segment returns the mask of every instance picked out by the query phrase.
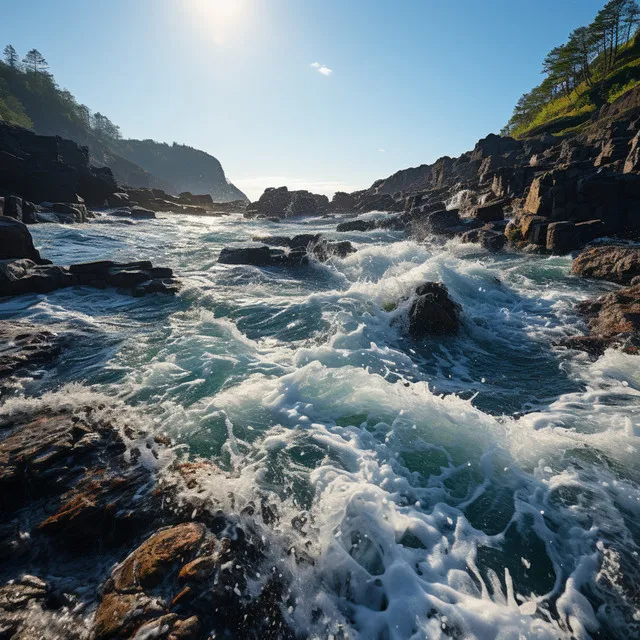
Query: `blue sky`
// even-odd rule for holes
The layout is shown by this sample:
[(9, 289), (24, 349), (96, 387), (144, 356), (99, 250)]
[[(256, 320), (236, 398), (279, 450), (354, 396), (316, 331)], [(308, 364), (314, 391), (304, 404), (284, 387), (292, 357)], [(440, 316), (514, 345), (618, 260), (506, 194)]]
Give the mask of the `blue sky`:
[(12, 43), (21, 54), (35, 46), (45, 55), (60, 86), (69, 89), (79, 100), (119, 124), (125, 136), (186, 143), (214, 154), (222, 163), (229, 178), (255, 199), (266, 186), (287, 185), (326, 193), (361, 188), (400, 169), (463, 152), (489, 132), (498, 132), (508, 119), (517, 97), (540, 81), (540, 63), (549, 49), (563, 42), (574, 27), (590, 22), (605, 0), (111, 0), (107, 3), (82, 0), (38, 0), (6, 2), (0, 24), (0, 44)]

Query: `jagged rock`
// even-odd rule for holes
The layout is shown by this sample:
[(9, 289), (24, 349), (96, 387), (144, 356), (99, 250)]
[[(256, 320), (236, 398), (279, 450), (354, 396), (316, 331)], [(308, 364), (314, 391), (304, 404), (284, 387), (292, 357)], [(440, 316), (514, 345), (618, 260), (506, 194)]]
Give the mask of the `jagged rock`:
[(478, 243), (488, 251), (494, 253), (503, 249), (507, 241), (504, 231), (495, 229), (489, 225), (467, 231), (460, 236), (463, 243)]
[(40, 366), (56, 359), (60, 353), (61, 347), (61, 340), (60, 336), (48, 330), (42, 330), (37, 326), (22, 322), (0, 321), (0, 378), (8, 376), (25, 367)]
[(562, 254), (570, 252), (580, 248), (582, 244), (579, 231), (574, 223), (565, 221), (563, 222), (553, 222), (548, 225), (547, 232), (546, 247), (547, 251), (557, 254)]
[(453, 335), (459, 331), (461, 307), (450, 298), (446, 287), (443, 283), (428, 282), (416, 288), (415, 295), (409, 313), (409, 330), (414, 340), (426, 336), (443, 335)]
[(273, 246), (286, 247), (298, 249), (307, 249), (309, 245), (320, 241), (321, 234), (300, 234), (292, 237), (280, 236), (258, 236), (251, 239), (255, 242), (259, 242), (269, 246)]
[(175, 293), (179, 289), (170, 268), (154, 268), (150, 262), (144, 261), (129, 263), (117, 263), (110, 261), (103, 261), (73, 265), (66, 267), (51, 265), (38, 265), (27, 259), (20, 260), (0, 260), (0, 296), (20, 295), (28, 293), (46, 293), (62, 288), (72, 286), (116, 287), (129, 290), (133, 295), (142, 295), (148, 293)]
[(638, 132), (631, 141), (629, 153), (626, 158), (623, 170), (624, 173), (636, 173), (640, 172), (640, 132)]
[(287, 253), (282, 250), (271, 249), (266, 246), (261, 247), (229, 248), (227, 247), (223, 248), (217, 261), (222, 264), (243, 265), (266, 266), (302, 266), (308, 264), (308, 256), (306, 250), (295, 249)]
[(357, 251), (349, 241), (338, 241), (334, 242), (325, 240), (321, 240), (310, 246), (310, 250), (313, 256), (317, 258), (319, 261), (324, 262), (328, 260), (332, 257), (344, 258), (349, 255)]
[(264, 216), (265, 218), (276, 217), (282, 218), (304, 216), (315, 216), (320, 215), (327, 211), (329, 204), (328, 198), (323, 195), (313, 194), (305, 190), (289, 191), (287, 187), (267, 188), (258, 201), (248, 206), (247, 216), (252, 217)]
[(335, 229), (339, 232), (353, 232), (351, 231), (366, 232), (375, 229), (377, 225), (375, 220), (353, 220), (345, 222), (339, 224)]
[(13, 218), (21, 222), (23, 221), (23, 202), (22, 198), (12, 195), (4, 198), (4, 211), (3, 215), (9, 217)]
[(479, 221), (485, 223), (504, 220), (504, 201), (498, 201), (496, 202), (492, 202), (481, 206), (476, 209), (473, 217)]
[(90, 165), (88, 149), (68, 140), (58, 137), (37, 135), (29, 130), (1, 121), (0, 126), (0, 148), (2, 171), (0, 175), (0, 190), (17, 195), (30, 201), (74, 202), (77, 193), (92, 205), (101, 206), (109, 195), (116, 191), (116, 183), (110, 170), (106, 168), (97, 168)]
[(357, 199), (355, 195), (343, 192), (336, 192), (333, 197), (329, 205), (329, 210), (333, 212), (343, 213), (348, 212), (352, 212), (356, 210)]
[(606, 280), (622, 284), (629, 284), (636, 277), (640, 275), (640, 247), (613, 246), (594, 247), (583, 252), (574, 260), (571, 272), (575, 275), (590, 278)]
[(26, 226), (21, 222), (12, 218), (4, 216), (0, 216), (0, 260), (20, 258), (25, 258), (32, 261), (37, 264), (45, 264), (49, 263), (41, 258), (39, 252), (35, 249), (31, 235)]
[(120, 208), (129, 206), (130, 202), (130, 198), (128, 193), (121, 192), (117, 192), (109, 195), (105, 202), (106, 206), (110, 208)]
[(564, 346), (588, 351), (596, 355), (601, 354), (607, 347), (618, 345), (630, 353), (637, 353), (640, 346), (640, 284), (636, 284), (626, 288), (606, 294), (596, 299), (583, 302), (578, 304), (578, 310), (587, 317), (590, 334), (586, 336), (579, 336), (563, 341)]

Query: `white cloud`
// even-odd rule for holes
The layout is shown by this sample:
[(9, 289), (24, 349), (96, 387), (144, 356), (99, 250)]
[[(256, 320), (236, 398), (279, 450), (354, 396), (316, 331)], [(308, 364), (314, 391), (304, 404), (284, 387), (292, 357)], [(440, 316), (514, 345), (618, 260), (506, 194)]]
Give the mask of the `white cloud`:
[(331, 69), (325, 65), (317, 62), (315, 62), (310, 65), (314, 68), (321, 74), (325, 76), (329, 76), (333, 73), (332, 69)]
[(316, 193), (324, 194), (330, 197), (337, 191), (352, 192), (369, 185), (358, 185), (350, 184), (338, 181), (329, 181), (307, 180), (303, 178), (297, 178), (282, 176), (260, 176), (260, 177), (232, 179), (233, 184), (246, 193), (249, 198), (253, 201), (257, 200), (262, 194), (267, 187), (273, 187), (286, 186), (291, 190), (299, 190), (304, 189)]

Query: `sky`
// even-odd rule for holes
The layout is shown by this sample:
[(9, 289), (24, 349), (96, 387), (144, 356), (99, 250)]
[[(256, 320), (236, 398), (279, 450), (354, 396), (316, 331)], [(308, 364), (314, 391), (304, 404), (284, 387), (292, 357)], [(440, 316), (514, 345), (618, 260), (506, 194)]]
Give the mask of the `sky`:
[(503, 128), (518, 97), (541, 81), (541, 62), (550, 48), (564, 42), (572, 29), (590, 22), (605, 0), (108, 0), (30, 0), (26, 3), (3, 0), (0, 45), (12, 44), (21, 55), (35, 46), (46, 58), (59, 85), (71, 91), (81, 103), (104, 114), (121, 127), (124, 136), (190, 144), (219, 158), (228, 178), (255, 200), (266, 187), (285, 185), (330, 195), (337, 190), (353, 191), (402, 169), (433, 161), (444, 155), (455, 156), (473, 147), (478, 139)]

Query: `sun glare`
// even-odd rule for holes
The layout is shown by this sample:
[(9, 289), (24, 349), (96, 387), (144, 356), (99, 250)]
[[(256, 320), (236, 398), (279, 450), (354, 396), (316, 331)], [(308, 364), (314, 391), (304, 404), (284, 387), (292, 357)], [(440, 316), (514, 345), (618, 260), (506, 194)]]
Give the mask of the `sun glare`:
[(246, 20), (246, 0), (193, 0), (192, 3), (194, 10), (196, 20), (201, 23), (202, 27), (208, 30), (213, 40), (218, 44), (222, 44), (228, 40), (242, 23)]

